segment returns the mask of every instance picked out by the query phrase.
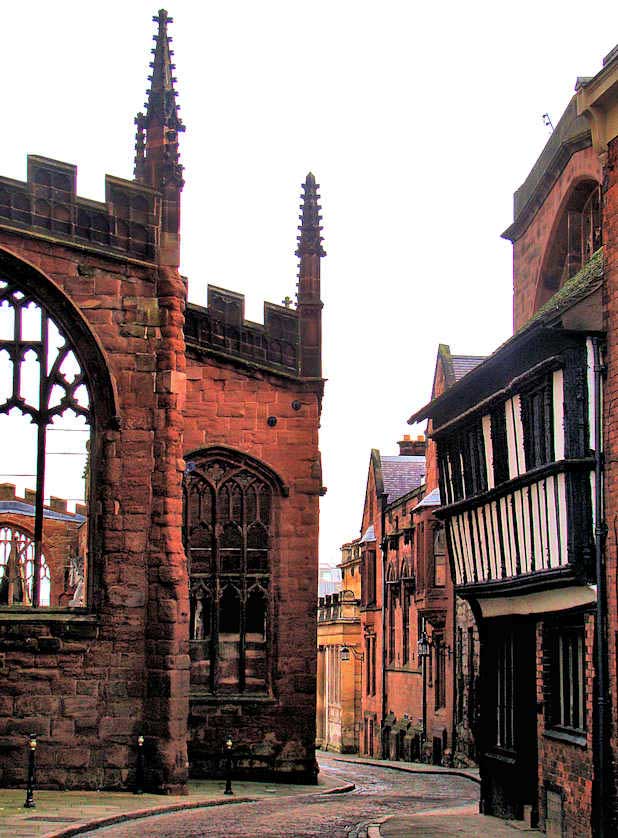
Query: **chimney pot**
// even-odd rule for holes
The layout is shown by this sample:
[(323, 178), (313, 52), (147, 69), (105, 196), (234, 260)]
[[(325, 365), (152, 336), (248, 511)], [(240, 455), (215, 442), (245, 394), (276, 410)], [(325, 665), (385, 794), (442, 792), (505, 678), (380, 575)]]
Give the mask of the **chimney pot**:
[(398, 442), (399, 448), (399, 456), (425, 456), (426, 445), (424, 436), (420, 436), (415, 440), (411, 440), (409, 435), (404, 435), (404, 438)]

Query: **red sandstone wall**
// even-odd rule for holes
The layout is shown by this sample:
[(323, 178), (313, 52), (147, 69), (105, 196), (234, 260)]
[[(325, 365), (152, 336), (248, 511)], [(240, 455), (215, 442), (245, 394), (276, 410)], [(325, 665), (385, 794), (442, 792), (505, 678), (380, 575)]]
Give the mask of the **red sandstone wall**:
[[(253, 456), (275, 471), (289, 488), (289, 497), (280, 498), (279, 532), (274, 534), (279, 548), (273, 550), (272, 591), (275, 620), (274, 703), (267, 704), (228, 702), (225, 708), (214, 713), (212, 707), (195, 705), (192, 710), (192, 740), (205, 750), (217, 751), (226, 735), (248, 744), (255, 758), (277, 767), (281, 771), (314, 773), (316, 653), (316, 598), (318, 567), (318, 505), (321, 486), (321, 470), (318, 446), (319, 403), (316, 385), (304, 385), (281, 376), (256, 371), (238, 364), (189, 357), (187, 365), (185, 456), (209, 446), (222, 445)], [(278, 420), (273, 428), (267, 424), (269, 416)], [(302, 402), (299, 411), (291, 407), (294, 400)]]
[[(95, 501), (92, 510), (95, 532), (94, 612), (68, 621), (39, 614), (15, 628), (10, 614), (0, 614), (0, 634), (3, 662), (0, 714), (1, 759), (0, 785), (25, 782), (24, 735), (32, 730), (42, 736), (38, 754), (40, 785), (87, 788), (125, 785), (135, 763), (137, 734), (144, 732), (152, 785), (174, 789), (186, 778), (186, 721), (188, 706), (188, 659), (186, 652), (188, 601), (185, 564), (181, 544), (181, 418), (178, 402), (182, 381), (184, 287), (175, 269), (164, 271), (125, 260), (107, 258), (54, 242), (2, 232), (0, 244), (38, 268), (66, 294), (88, 323), (105, 356), (116, 392), (120, 427), (98, 428), (99, 469), (93, 477)], [(148, 716), (144, 711), (144, 696), (149, 695)]]
[(574, 183), (581, 179), (602, 180), (601, 167), (596, 152), (590, 147), (574, 154), (550, 192), (543, 205), (536, 214), (528, 228), (514, 244), (513, 253), (514, 294), (513, 301), (513, 327), (515, 332), (528, 321), (534, 312), (538, 281), (551, 235), (560, 216), (564, 201)]

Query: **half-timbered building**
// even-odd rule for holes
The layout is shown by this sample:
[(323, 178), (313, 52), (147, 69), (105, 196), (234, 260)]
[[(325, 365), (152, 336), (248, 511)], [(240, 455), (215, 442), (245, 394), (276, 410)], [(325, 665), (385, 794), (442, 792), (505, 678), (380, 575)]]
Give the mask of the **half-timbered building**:
[(579, 80), (577, 92), (523, 186), (515, 194), (515, 220), (505, 234), (514, 244), (514, 335), (501, 347), (410, 419), (429, 418), (438, 453), (442, 507), (437, 513), (445, 522), (455, 590), (473, 609), (480, 636), (478, 745), (482, 780), (482, 810), (490, 814), (525, 819), (557, 835), (603, 834), (612, 793), (608, 778), (607, 660), (605, 579), (613, 561), (605, 549), (603, 536), (609, 498), (615, 489), (604, 472), (604, 456), (613, 442), (615, 419), (603, 396), (605, 370), (608, 382), (616, 376), (614, 356), (606, 351), (607, 301), (612, 295), (608, 266), (616, 259), (616, 239), (607, 229), (608, 203), (601, 190), (609, 135), (599, 140), (590, 118), (590, 100), (602, 109), (617, 105), (618, 61), (612, 52), (598, 78)]

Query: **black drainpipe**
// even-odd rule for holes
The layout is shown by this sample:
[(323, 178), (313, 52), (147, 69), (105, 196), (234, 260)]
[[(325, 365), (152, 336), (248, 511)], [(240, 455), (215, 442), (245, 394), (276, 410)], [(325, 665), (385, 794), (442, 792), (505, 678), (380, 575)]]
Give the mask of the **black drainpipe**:
[(596, 608), (595, 656), (597, 683), (597, 723), (595, 732), (594, 755), (597, 784), (596, 807), (596, 835), (601, 838), (608, 834), (606, 830), (606, 811), (609, 807), (606, 764), (607, 698), (606, 671), (607, 652), (606, 633), (605, 586), (603, 548), (606, 532), (605, 522), (603, 518), (603, 469), (601, 400), (601, 379), (606, 367), (601, 363), (599, 338), (592, 338), (594, 358), (595, 466), (595, 562), (597, 589)]
[(382, 697), (381, 708), (380, 741), (381, 759), (387, 758), (384, 752), (384, 725), (387, 712), (387, 674), (386, 670), (387, 664), (387, 645), (386, 622), (386, 594), (387, 590), (386, 579), (387, 546), (385, 530), (386, 518), (385, 509), (386, 505), (386, 494), (381, 497), (381, 535), (380, 548), (382, 556), (382, 597), (381, 608), (382, 630)]

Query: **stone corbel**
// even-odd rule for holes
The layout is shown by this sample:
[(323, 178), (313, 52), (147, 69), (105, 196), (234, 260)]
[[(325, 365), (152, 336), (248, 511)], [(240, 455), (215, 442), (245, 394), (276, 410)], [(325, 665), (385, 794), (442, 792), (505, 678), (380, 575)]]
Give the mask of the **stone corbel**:
[(605, 166), (607, 159), (607, 151), (609, 142), (618, 136), (618, 60), (615, 58), (608, 62), (597, 76), (578, 85), (577, 92), (577, 111), (579, 116), (583, 116), (588, 120), (591, 130), (593, 147), (600, 159), (601, 164)]

